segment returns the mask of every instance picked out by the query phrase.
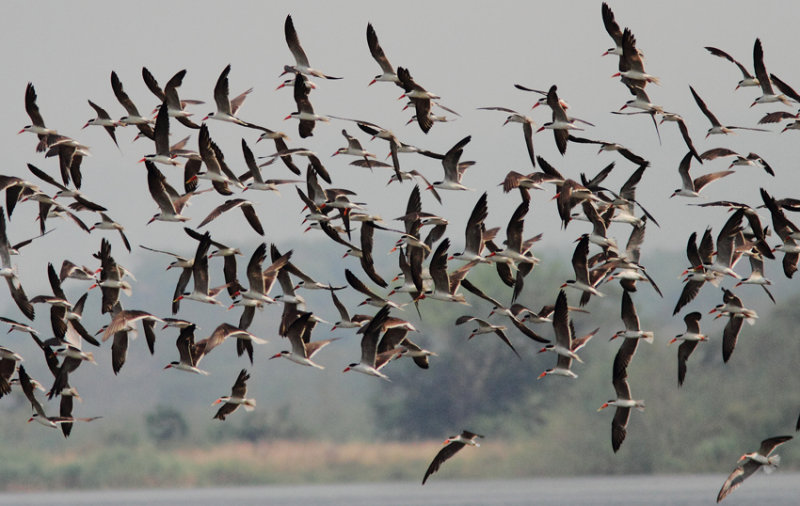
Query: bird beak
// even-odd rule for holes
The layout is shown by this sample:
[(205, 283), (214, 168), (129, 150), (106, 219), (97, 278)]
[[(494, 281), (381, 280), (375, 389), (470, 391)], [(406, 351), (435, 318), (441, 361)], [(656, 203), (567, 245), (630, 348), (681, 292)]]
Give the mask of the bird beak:
[(547, 371), (545, 371), (541, 373), (537, 378), (538, 379), (540, 379), (546, 376), (547, 375)]
[(598, 407), (598, 412), (608, 407), (609, 406), (608, 403), (604, 403), (599, 409)]
[(347, 367), (342, 371), (344, 372), (348, 372), (350, 369), (349, 365), (348, 367)]

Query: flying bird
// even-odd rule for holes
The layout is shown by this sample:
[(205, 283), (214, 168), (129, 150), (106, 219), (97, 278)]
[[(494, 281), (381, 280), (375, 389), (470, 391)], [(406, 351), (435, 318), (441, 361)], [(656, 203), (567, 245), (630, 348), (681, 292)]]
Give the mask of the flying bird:
[[(307, 57), (300, 43), (291, 15), (287, 15), (284, 25), (284, 31), (286, 42), (296, 62), (294, 66), (284, 65), (284, 71), (279, 75), (284, 75), (288, 73), (304, 74), (331, 80), (341, 79), (341, 77), (335, 77), (327, 75), (316, 69), (311, 68)], [(295, 87), (299, 82), (295, 79)]]
[(249, 372), (242, 368), (232, 388), (230, 395), (221, 397), (214, 401), (213, 405), (224, 403), (218, 410), (213, 418), (224, 421), (226, 417), (235, 411), (241, 406), (247, 411), (254, 411), (256, 404), (256, 399), (246, 398), (247, 387), (246, 383), (250, 378)]
[(780, 459), (778, 455), (772, 455), (772, 452), (780, 445), (792, 439), (792, 436), (778, 436), (762, 440), (759, 450), (749, 453), (745, 453), (740, 457), (736, 467), (723, 484), (717, 496), (717, 504), (721, 501), (742, 484), (744, 480), (763, 467), (767, 470), (773, 470), (778, 466)]
[(424, 485), (430, 476), (439, 470), (440, 466), (446, 461), (452, 457), (467, 445), (477, 447), (481, 445), (477, 442), (477, 438), (483, 438), (484, 436), (465, 430), (461, 434), (447, 438), (443, 444), (447, 445), (439, 451), (430, 464), (426, 471), (421, 484)]

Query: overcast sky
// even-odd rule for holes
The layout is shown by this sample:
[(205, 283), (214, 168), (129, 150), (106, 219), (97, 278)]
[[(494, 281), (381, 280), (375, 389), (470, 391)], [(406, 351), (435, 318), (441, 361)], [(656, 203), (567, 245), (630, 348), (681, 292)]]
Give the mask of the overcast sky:
[[(4, 102), (0, 140), (5, 163), (0, 173), (32, 178), (24, 164), (30, 162), (56, 176), (59, 164), (34, 152), (35, 136), (15, 133), (29, 122), (23, 103), (26, 82), (34, 82), (45, 124), (90, 146), (93, 156), (82, 163), (87, 196), (107, 206), (112, 217), (125, 225), (132, 243), (164, 248), (191, 255), (193, 245), (174, 224), (144, 225), (157, 209), (147, 193), (145, 167), (135, 162), (154, 148), (147, 139), (131, 143), (135, 128), (118, 129), (119, 151), (100, 127), (80, 128), (95, 113), (86, 102), (90, 98), (117, 119), (125, 113), (111, 91), (109, 76), (114, 69), (140, 111), (150, 111), (158, 102), (141, 81), (141, 67), (146, 66), (163, 86), (176, 71), (188, 69), (179, 95), (207, 102), (191, 108), (197, 121), (214, 109), (212, 91), (220, 71), (230, 62), (230, 94), (255, 87), (239, 113), (243, 119), (290, 134), (290, 147), (304, 146), (317, 152), (332, 174), (334, 186), (352, 188), (373, 212), (390, 219), (403, 214), (410, 184), (385, 186), (391, 172), (378, 169), (372, 174), (330, 154), (345, 144), (341, 129), (346, 128), (382, 159), (388, 151), (385, 141), (371, 141), (351, 122), (318, 123), (313, 138), (299, 139), (296, 122), (281, 119), (296, 109), (290, 89), (275, 91), (283, 65), (294, 63), (284, 40), (283, 23), (289, 13), (312, 66), (345, 79), (318, 83), (310, 98), (317, 112), (371, 121), (392, 130), (405, 142), (443, 153), (464, 136), (473, 135), (461, 160), (476, 160), (462, 181), (479, 192), (451, 192), (444, 195), (444, 207), (425, 194), (423, 209), (445, 215), (453, 224), (448, 232), (455, 249), (462, 247), (464, 221), (481, 190), (489, 191), (489, 226), (505, 226), (518, 201), (517, 194), (503, 195), (498, 185), (508, 171), (531, 172), (519, 124), (503, 125), (504, 113), (475, 110), (483, 106), (505, 106), (530, 115), (540, 124), (551, 120), (548, 108), (529, 109), (538, 96), (514, 89), (514, 82), (544, 90), (555, 83), (573, 115), (594, 123), (581, 136), (622, 143), (651, 162), (636, 195), (661, 222), (661, 230), (649, 225), (643, 261), (649, 248), (672, 248), (681, 253), (689, 234), (712, 224), (717, 230), (728, 216), (724, 210), (689, 207), (686, 200), (667, 198), (680, 184), (676, 166), (687, 150), (675, 124), (662, 124), (660, 146), (649, 117), (609, 115), (631, 98), (624, 86), (609, 76), (617, 71), (617, 58), (599, 56), (613, 44), (603, 27), (599, 2), (343, 2), (236, 2), (226, 8), (219, 1), (184, 2), (17, 2), (6, 4), (0, 22), (5, 69), (0, 89)], [(707, 53), (703, 46), (718, 46), (752, 69), (753, 41), (761, 37), (767, 69), (800, 90), (796, 48), (797, 3), (707, 2), (611, 2), (619, 25), (631, 27), (645, 56), (646, 71), (661, 78), (661, 86), (649, 85), (650, 100), (684, 117), (699, 152), (719, 146), (761, 154), (777, 172), (776, 179), (747, 167), (704, 191), (710, 199), (731, 199), (759, 205), (758, 188), (762, 185), (778, 197), (792, 196), (800, 186), (799, 132), (748, 132), (703, 140), (709, 126), (687, 89), (691, 83), (724, 124), (754, 126), (762, 114), (788, 107), (748, 105), (761, 93), (752, 88), (733, 91), (741, 76), (734, 65)], [(403, 126), (411, 115), (397, 99), (401, 89), (387, 83), (366, 86), (379, 71), (364, 40), (367, 22), (372, 22), (389, 60), (396, 66), (407, 66), (418, 83), (441, 96), (441, 102), (462, 115), (449, 124), (436, 124), (427, 136), (415, 124)], [(53, 223), (57, 229), (46, 248), (33, 246), (18, 259), (29, 295), (48, 291), (44, 265), (67, 258), (88, 263), (100, 240), (94, 233), (89, 239), (68, 223)], [(535, 151), (573, 179), (581, 172), (592, 174), (613, 160), (618, 164), (607, 185), (617, 190), (635, 167), (614, 153), (596, 155), (596, 147), (570, 144), (565, 157), (557, 153), (551, 131), (535, 135)], [(270, 241), (287, 244), (302, 241), (300, 205), (291, 186), (281, 196), (251, 193)], [(588, 228), (578, 222), (562, 233), (550, 193), (536, 193), (524, 235), (546, 234), (539, 248), (571, 254), (574, 237)], [(244, 137), (259, 156), (275, 152), (272, 142), (255, 144), (258, 132), (210, 121), (210, 131), (237, 175), (244, 170), (239, 140)], [(211, 230), (218, 238), (248, 243), (247, 256), (258, 240), (236, 213), (218, 219)], [(20, 204), (8, 229), (12, 242), (36, 234), (34, 205)], [(431, 180), (442, 179), (439, 162), (408, 154), (400, 156), (403, 170), (419, 169)], [(167, 262), (136, 250), (129, 256), (111, 236), (118, 262), (134, 267), (146, 261)], [(195, 226), (221, 199), (216, 195), (201, 199), (188, 211)], [(727, 159), (692, 166), (693, 176), (728, 167)], [(173, 141), (191, 133), (190, 147), (197, 148), (196, 134), (172, 121)], [(268, 177), (293, 177), (281, 164), (264, 169)], [(628, 226), (615, 225), (610, 231), (621, 243), (628, 239)], [(160, 167), (174, 185), (180, 185), (179, 170)]]

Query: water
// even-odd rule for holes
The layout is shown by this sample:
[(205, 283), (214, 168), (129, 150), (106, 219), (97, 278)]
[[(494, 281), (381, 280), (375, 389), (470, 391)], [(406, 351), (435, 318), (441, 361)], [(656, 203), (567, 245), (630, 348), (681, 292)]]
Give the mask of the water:
[[(40, 493), (0, 493), (0, 505), (49, 505), (68, 506), (110, 505), (117, 506), (148, 505), (180, 505), (205, 506), (229, 504), (244, 505), (284, 505), (289, 506), (312, 505), (346, 506), (389, 505), (423, 506), (446, 505), (540, 505), (563, 506), (581, 505), (604, 506), (634, 505), (638, 506), (713, 505), (725, 477), (721, 475), (643, 476), (559, 478), (539, 478), (523, 480), (463, 481), (436, 480), (434, 476), (424, 487), (417, 483), (363, 483), (336, 485), (304, 485), (193, 489), (72, 491)], [(800, 473), (778, 472), (767, 476), (760, 473), (753, 476), (722, 503), (729, 506), (763, 504), (793, 506), (800, 504)]]

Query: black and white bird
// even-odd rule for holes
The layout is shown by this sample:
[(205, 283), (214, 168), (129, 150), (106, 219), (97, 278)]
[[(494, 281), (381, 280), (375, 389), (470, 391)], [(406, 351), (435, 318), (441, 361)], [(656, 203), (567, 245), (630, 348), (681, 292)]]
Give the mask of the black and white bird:
[(242, 368), (232, 388), (230, 395), (221, 397), (214, 401), (213, 405), (224, 403), (218, 410), (213, 418), (223, 421), (232, 413), (237, 410), (240, 405), (247, 411), (254, 411), (256, 404), (256, 400), (251, 398), (246, 398), (247, 387), (246, 383), (250, 378), (249, 372)]
[(794, 438), (788, 435), (768, 438), (762, 441), (759, 450), (749, 453), (745, 453), (740, 457), (736, 467), (726, 480), (720, 490), (717, 497), (717, 504), (721, 501), (742, 484), (744, 480), (763, 467), (768, 471), (774, 470), (778, 465), (780, 461), (779, 455), (772, 455), (773, 451), (780, 445)]
[(467, 445), (477, 447), (481, 445), (477, 442), (477, 438), (483, 438), (484, 436), (465, 430), (461, 434), (447, 438), (442, 444), (447, 445), (439, 451), (430, 464), (426, 471), (421, 484), (424, 485), (430, 476), (439, 470), (440, 466), (446, 461), (451, 458), (463, 448)]

